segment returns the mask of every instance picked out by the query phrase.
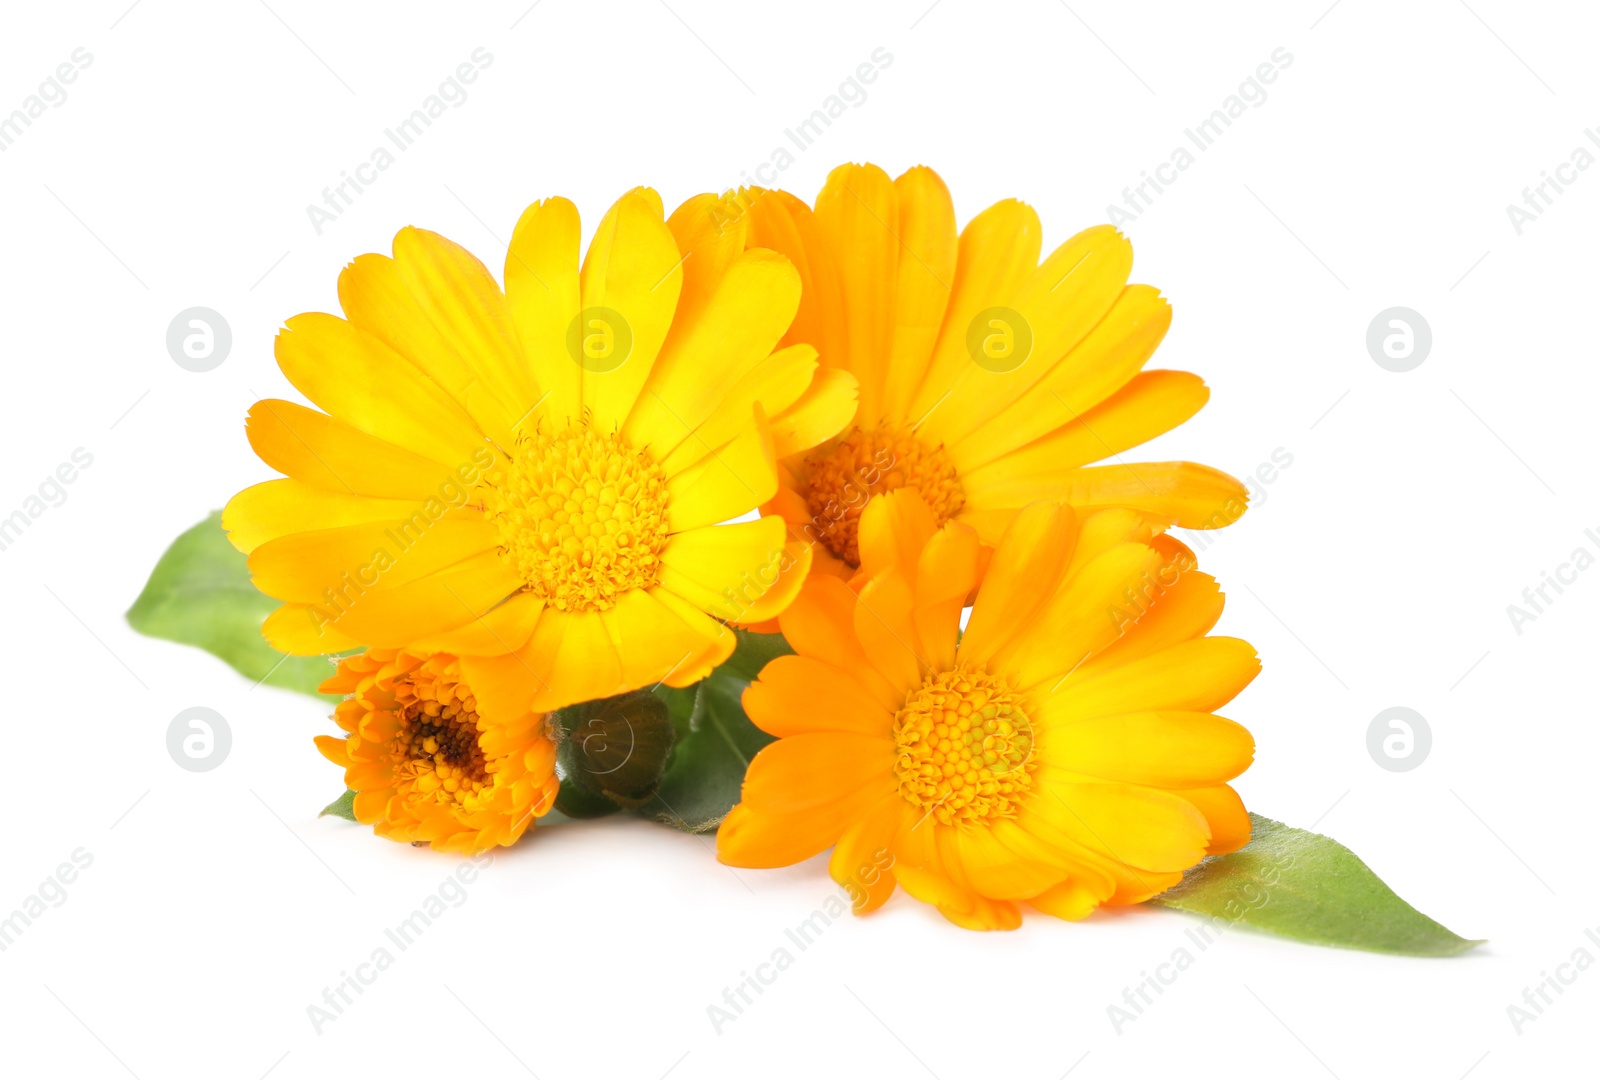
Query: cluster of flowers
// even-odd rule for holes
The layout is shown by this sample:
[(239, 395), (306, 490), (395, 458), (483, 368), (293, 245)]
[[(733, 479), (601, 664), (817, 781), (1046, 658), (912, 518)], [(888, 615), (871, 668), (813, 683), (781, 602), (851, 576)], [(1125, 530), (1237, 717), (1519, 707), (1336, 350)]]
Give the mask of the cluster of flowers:
[(500, 284), (467, 250), (428, 230), (402, 229), (389, 256), (360, 255), (338, 279), (343, 315), (301, 314), (275, 340), (280, 369), (316, 408), (267, 399), (250, 409), (247, 436), (261, 460), (283, 475), (235, 495), (223, 521), (261, 590), (283, 602), (263, 630), (276, 649), (299, 656), (349, 652), (323, 690), (347, 695), (319, 749), (344, 770), (356, 818), (388, 838), (467, 853), (516, 842), (559, 794), (552, 711), (653, 686), (689, 687), (731, 656), (735, 626), (781, 632), (794, 653), (769, 662), (743, 696), (748, 717), (770, 736), (717, 835), (718, 858), (737, 867), (784, 867), (833, 848), (830, 871), (864, 913), (901, 888), (964, 927), (1013, 928), (1024, 904), (1065, 919), (1155, 896), (1202, 858), (1246, 843), (1250, 820), (1229, 782), (1251, 763), (1254, 741), (1243, 727), (1216, 714), (1260, 668), (1247, 642), (1211, 635), (1223, 595), (1168, 527), (1211, 528), (1237, 518), (1247, 497), (1237, 480), (1196, 463), (1099, 464), (1184, 422), (1206, 402), (1205, 383), (1186, 372), (1143, 370), (1171, 322), (1157, 289), (1129, 283), (1131, 244), (1109, 225), (1079, 232), (1041, 260), (1041, 222), (1021, 201), (997, 202), (958, 232), (950, 193), (935, 172), (919, 166), (892, 180), (874, 165), (835, 169), (813, 205), (779, 190), (696, 195), (667, 217), (654, 190), (630, 190), (604, 215), (581, 262), (579, 213), (561, 197), (531, 205), (516, 224)]

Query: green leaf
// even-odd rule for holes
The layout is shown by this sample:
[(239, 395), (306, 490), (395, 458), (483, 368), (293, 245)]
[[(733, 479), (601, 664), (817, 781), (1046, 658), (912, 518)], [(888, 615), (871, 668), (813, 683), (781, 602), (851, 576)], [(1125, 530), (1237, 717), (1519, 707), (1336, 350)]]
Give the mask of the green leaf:
[(274, 650), (261, 635), (262, 622), (281, 603), (260, 593), (252, 584), (244, 555), (232, 546), (220, 526), (220, 510), (179, 536), (162, 556), (126, 617), (133, 629), (145, 635), (199, 647), (217, 656), (252, 681), (317, 695), (317, 685), (334, 672), (324, 657), (288, 657)]
[(353, 805), (356, 792), (347, 789), (341, 796), (323, 809), (318, 816), (337, 816), (352, 822), (357, 820), (354, 812)]
[(759, 634), (737, 629), (738, 643), (732, 656), (706, 679), (688, 688), (656, 687), (655, 694), (667, 703), (676, 736), (674, 749), (656, 794), (637, 812), (688, 833), (712, 832), (737, 802), (748, 762), (773, 738), (754, 726), (742, 710), (742, 692), (771, 659), (794, 652), (780, 634)]
[(667, 687), (663, 684), (656, 687), (653, 692), (659, 698), (667, 704), (669, 717), (672, 722), (677, 742), (680, 742), (691, 733), (691, 721), (698, 695), (699, 684), (682, 688)]
[(1412, 956), (1442, 957), (1464, 953), (1483, 942), (1461, 937), (1413, 908), (1390, 889), (1350, 850), (1330, 838), (1252, 814), (1252, 840), (1238, 852), (1208, 858), (1186, 873), (1181, 883), (1153, 899), (1155, 903), (1208, 917), (1218, 930), (1241, 926), (1314, 944)]
[(682, 691), (673, 691), (668, 704), (678, 735), (677, 745), (654, 798), (640, 809), (640, 813), (686, 832), (703, 833), (714, 830), (738, 801), (748, 762), (774, 738), (756, 727), (745, 714), (740, 701), (744, 690), (768, 660), (792, 652), (780, 635), (750, 634), (740, 630), (740, 643), (732, 657), (693, 689), (692, 699)]

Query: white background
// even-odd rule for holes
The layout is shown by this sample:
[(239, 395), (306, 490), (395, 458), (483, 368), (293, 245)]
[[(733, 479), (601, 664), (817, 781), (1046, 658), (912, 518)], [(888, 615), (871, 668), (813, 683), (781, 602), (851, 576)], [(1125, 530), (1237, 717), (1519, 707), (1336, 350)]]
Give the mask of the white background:
[[(6, 1070), (15, 1075), (272, 1078), (442, 1075), (592, 1077), (939, 1076), (1519, 1077), (1566, 1074), (1591, 1060), (1600, 971), (1592, 968), (1518, 1035), (1506, 1009), (1600, 928), (1594, 853), (1595, 624), (1600, 568), (1586, 572), (1518, 635), (1505, 609), (1596, 531), (1593, 307), (1600, 168), (1584, 174), (1518, 236), (1505, 211), (1600, 126), (1592, 11), (1503, 0), (1212, 5), (1014, 2), (603, 5), (561, 0), (444, 5), (118, 1), (10, 7), (0, 45), (0, 113), (14, 108), (80, 45), (94, 56), (69, 93), (0, 154), (5, 371), (0, 516), (11, 513), (79, 446), (94, 463), (0, 560), (7, 742), (0, 914), (19, 904), (78, 847), (94, 862), (0, 958)], [(1293, 456), (1249, 514), (1201, 555), (1231, 597), (1221, 630), (1257, 644), (1266, 672), (1228, 711), (1256, 733), (1257, 763), (1237, 784), (1253, 810), (1338, 837), (1421, 910), (1488, 946), (1454, 961), (1387, 958), (1235, 933), (1206, 951), (1134, 1022), (1115, 1030), (1106, 1008), (1187, 941), (1188, 916), (1144, 908), (1067, 924), (1038, 916), (1014, 934), (969, 934), (902, 896), (875, 917), (835, 923), (736, 1021), (716, 1031), (706, 1011), (834, 891), (819, 860), (784, 871), (734, 873), (713, 861), (710, 842), (630, 819), (552, 829), (498, 858), (454, 908), (321, 1035), (306, 1012), (458, 865), (315, 813), (342, 785), (310, 740), (330, 727), (315, 701), (250, 684), (204, 653), (133, 635), (121, 617), (169, 540), (267, 471), (248, 451), (241, 420), (255, 397), (292, 393), (271, 362), (274, 328), (300, 310), (334, 310), (338, 269), (411, 222), (444, 232), (499, 269), (513, 221), (530, 200), (564, 193), (592, 223), (627, 186), (651, 183), (668, 203), (737, 184), (879, 46), (894, 61), (780, 181), (808, 200), (840, 161), (933, 165), (950, 184), (962, 222), (997, 198), (1022, 196), (1040, 211), (1049, 247), (1094, 222), (1280, 46), (1294, 58), (1268, 92), (1132, 224), (1137, 279), (1161, 286), (1177, 315), (1156, 364), (1201, 372), (1214, 396), (1198, 418), (1134, 458), (1203, 460), (1245, 477), (1281, 448)], [(494, 61), (453, 108), (319, 236), (305, 212), (480, 45)], [(180, 771), (164, 748), (168, 721), (192, 704), (218, 709), (233, 727), (232, 756), (210, 774)], [(217, 309), (233, 327), (232, 355), (206, 375), (179, 369), (163, 343), (172, 316), (196, 304)], [(1381, 370), (1364, 344), (1374, 314), (1402, 304), (1432, 325), (1432, 354), (1406, 375)], [(1365, 749), (1370, 719), (1397, 704), (1427, 717), (1434, 748), (1414, 772), (1381, 770)]]

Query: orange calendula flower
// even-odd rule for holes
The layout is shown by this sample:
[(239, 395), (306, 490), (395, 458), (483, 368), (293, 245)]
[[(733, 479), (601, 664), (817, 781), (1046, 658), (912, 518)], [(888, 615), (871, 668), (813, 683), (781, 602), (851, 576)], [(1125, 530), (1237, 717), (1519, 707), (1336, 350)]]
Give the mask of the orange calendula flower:
[(337, 673), (321, 685), (322, 692), (348, 694), (333, 716), (347, 737), (317, 736), (318, 749), (330, 760), (344, 768), (347, 788), (355, 793), (353, 810), (358, 821), (374, 826), (376, 834), (401, 842), (426, 842), (436, 849), (472, 854), (513, 843), (553, 805), (559, 786), (555, 773), (556, 745), (546, 734), (544, 715), (527, 711), (515, 716), (495, 716), (483, 710), (454, 655), (371, 650), (341, 660)]
[(814, 344), (829, 372), (852, 374), (859, 384), (859, 409), (838, 437), (783, 460), (783, 489), (767, 508), (791, 522), (791, 534), (819, 547), (815, 567), (849, 577), (860, 564), (858, 524), (862, 508), (874, 494), (905, 488), (917, 490), (941, 524), (952, 519), (972, 525), (987, 546), (996, 543), (1020, 508), (1036, 499), (1061, 499), (1079, 509), (1130, 506), (1160, 524), (1202, 529), (1227, 525), (1244, 513), (1248, 495), (1240, 482), (1210, 467), (1186, 462), (1123, 464), (1118, 455), (1183, 423), (1205, 404), (1209, 392), (1200, 377), (1179, 371), (1142, 370), (1169, 328), (1171, 309), (1154, 287), (1130, 283), (1132, 244), (1109, 224), (1083, 230), (1040, 260), (1042, 227), (1033, 208), (1007, 199), (976, 215), (958, 235), (952, 197), (936, 172), (917, 166), (894, 180), (874, 165), (844, 165), (832, 172), (812, 209), (788, 192), (750, 189), (722, 199), (702, 195), (696, 209), (727, 243), (772, 248), (792, 259), (805, 285), (800, 311), (783, 341)]
[(250, 409), (247, 435), (260, 458), (287, 477), (249, 487), (231, 500), (222, 519), (262, 591), (284, 602), (263, 627), (272, 645), (293, 655), (366, 647), (452, 653), (481, 701), (503, 715), (549, 710), (654, 684), (688, 685), (726, 658), (736, 642), (724, 621), (769, 619), (792, 598), (799, 581), (778, 571), (809, 559), (776, 518), (718, 525), (751, 512), (778, 492), (778, 461), (835, 434), (854, 410), (854, 380), (815, 377), (819, 365), (809, 344), (776, 348), (800, 301), (800, 277), (784, 256), (754, 248), (709, 266), (673, 235), (655, 192), (641, 187), (623, 196), (602, 219), (580, 267), (578, 211), (564, 198), (533, 204), (510, 238), (503, 288), (471, 254), (438, 234), (406, 227), (394, 239), (393, 256), (362, 255), (338, 280), (344, 318), (314, 313), (293, 317), (276, 340), (275, 357), (290, 382), (321, 410), (269, 399)]
[(743, 697), (753, 722), (777, 738), (751, 761), (741, 799), (717, 834), (719, 859), (742, 868), (788, 866), (833, 847), (829, 868), (861, 914), (883, 905), (898, 885), (958, 924), (975, 929), (1014, 929), (1023, 904), (1073, 920), (1103, 905), (1135, 904), (1167, 889), (1204, 856), (1234, 850), (1249, 840), (1249, 816), (1227, 782), (1249, 766), (1255, 744), (1246, 728), (1214, 714), (1259, 673), (1255, 650), (1243, 640), (1207, 636), (1224, 606), (1214, 579), (1196, 570), (1192, 552), (1129, 509), (1082, 512), (1062, 504), (1034, 503), (1019, 512), (991, 556), (964, 635), (959, 626), (966, 597), (979, 580), (980, 536), (960, 521), (943, 523), (908, 490), (872, 500), (861, 517), (861, 572), (852, 583), (815, 574), (778, 621), (796, 654), (769, 662)]

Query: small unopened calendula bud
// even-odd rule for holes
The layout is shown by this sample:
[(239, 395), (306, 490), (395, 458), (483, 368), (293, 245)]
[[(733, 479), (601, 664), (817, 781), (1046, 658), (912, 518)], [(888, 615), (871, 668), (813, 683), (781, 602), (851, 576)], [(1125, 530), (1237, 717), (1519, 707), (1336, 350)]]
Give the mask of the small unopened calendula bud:
[(631, 809), (644, 804), (653, 795), (665, 769), (674, 743), (674, 731), (665, 702), (648, 690), (639, 691), (568, 707), (552, 715), (561, 737), (557, 758), (563, 792), (601, 797), (618, 806)]

